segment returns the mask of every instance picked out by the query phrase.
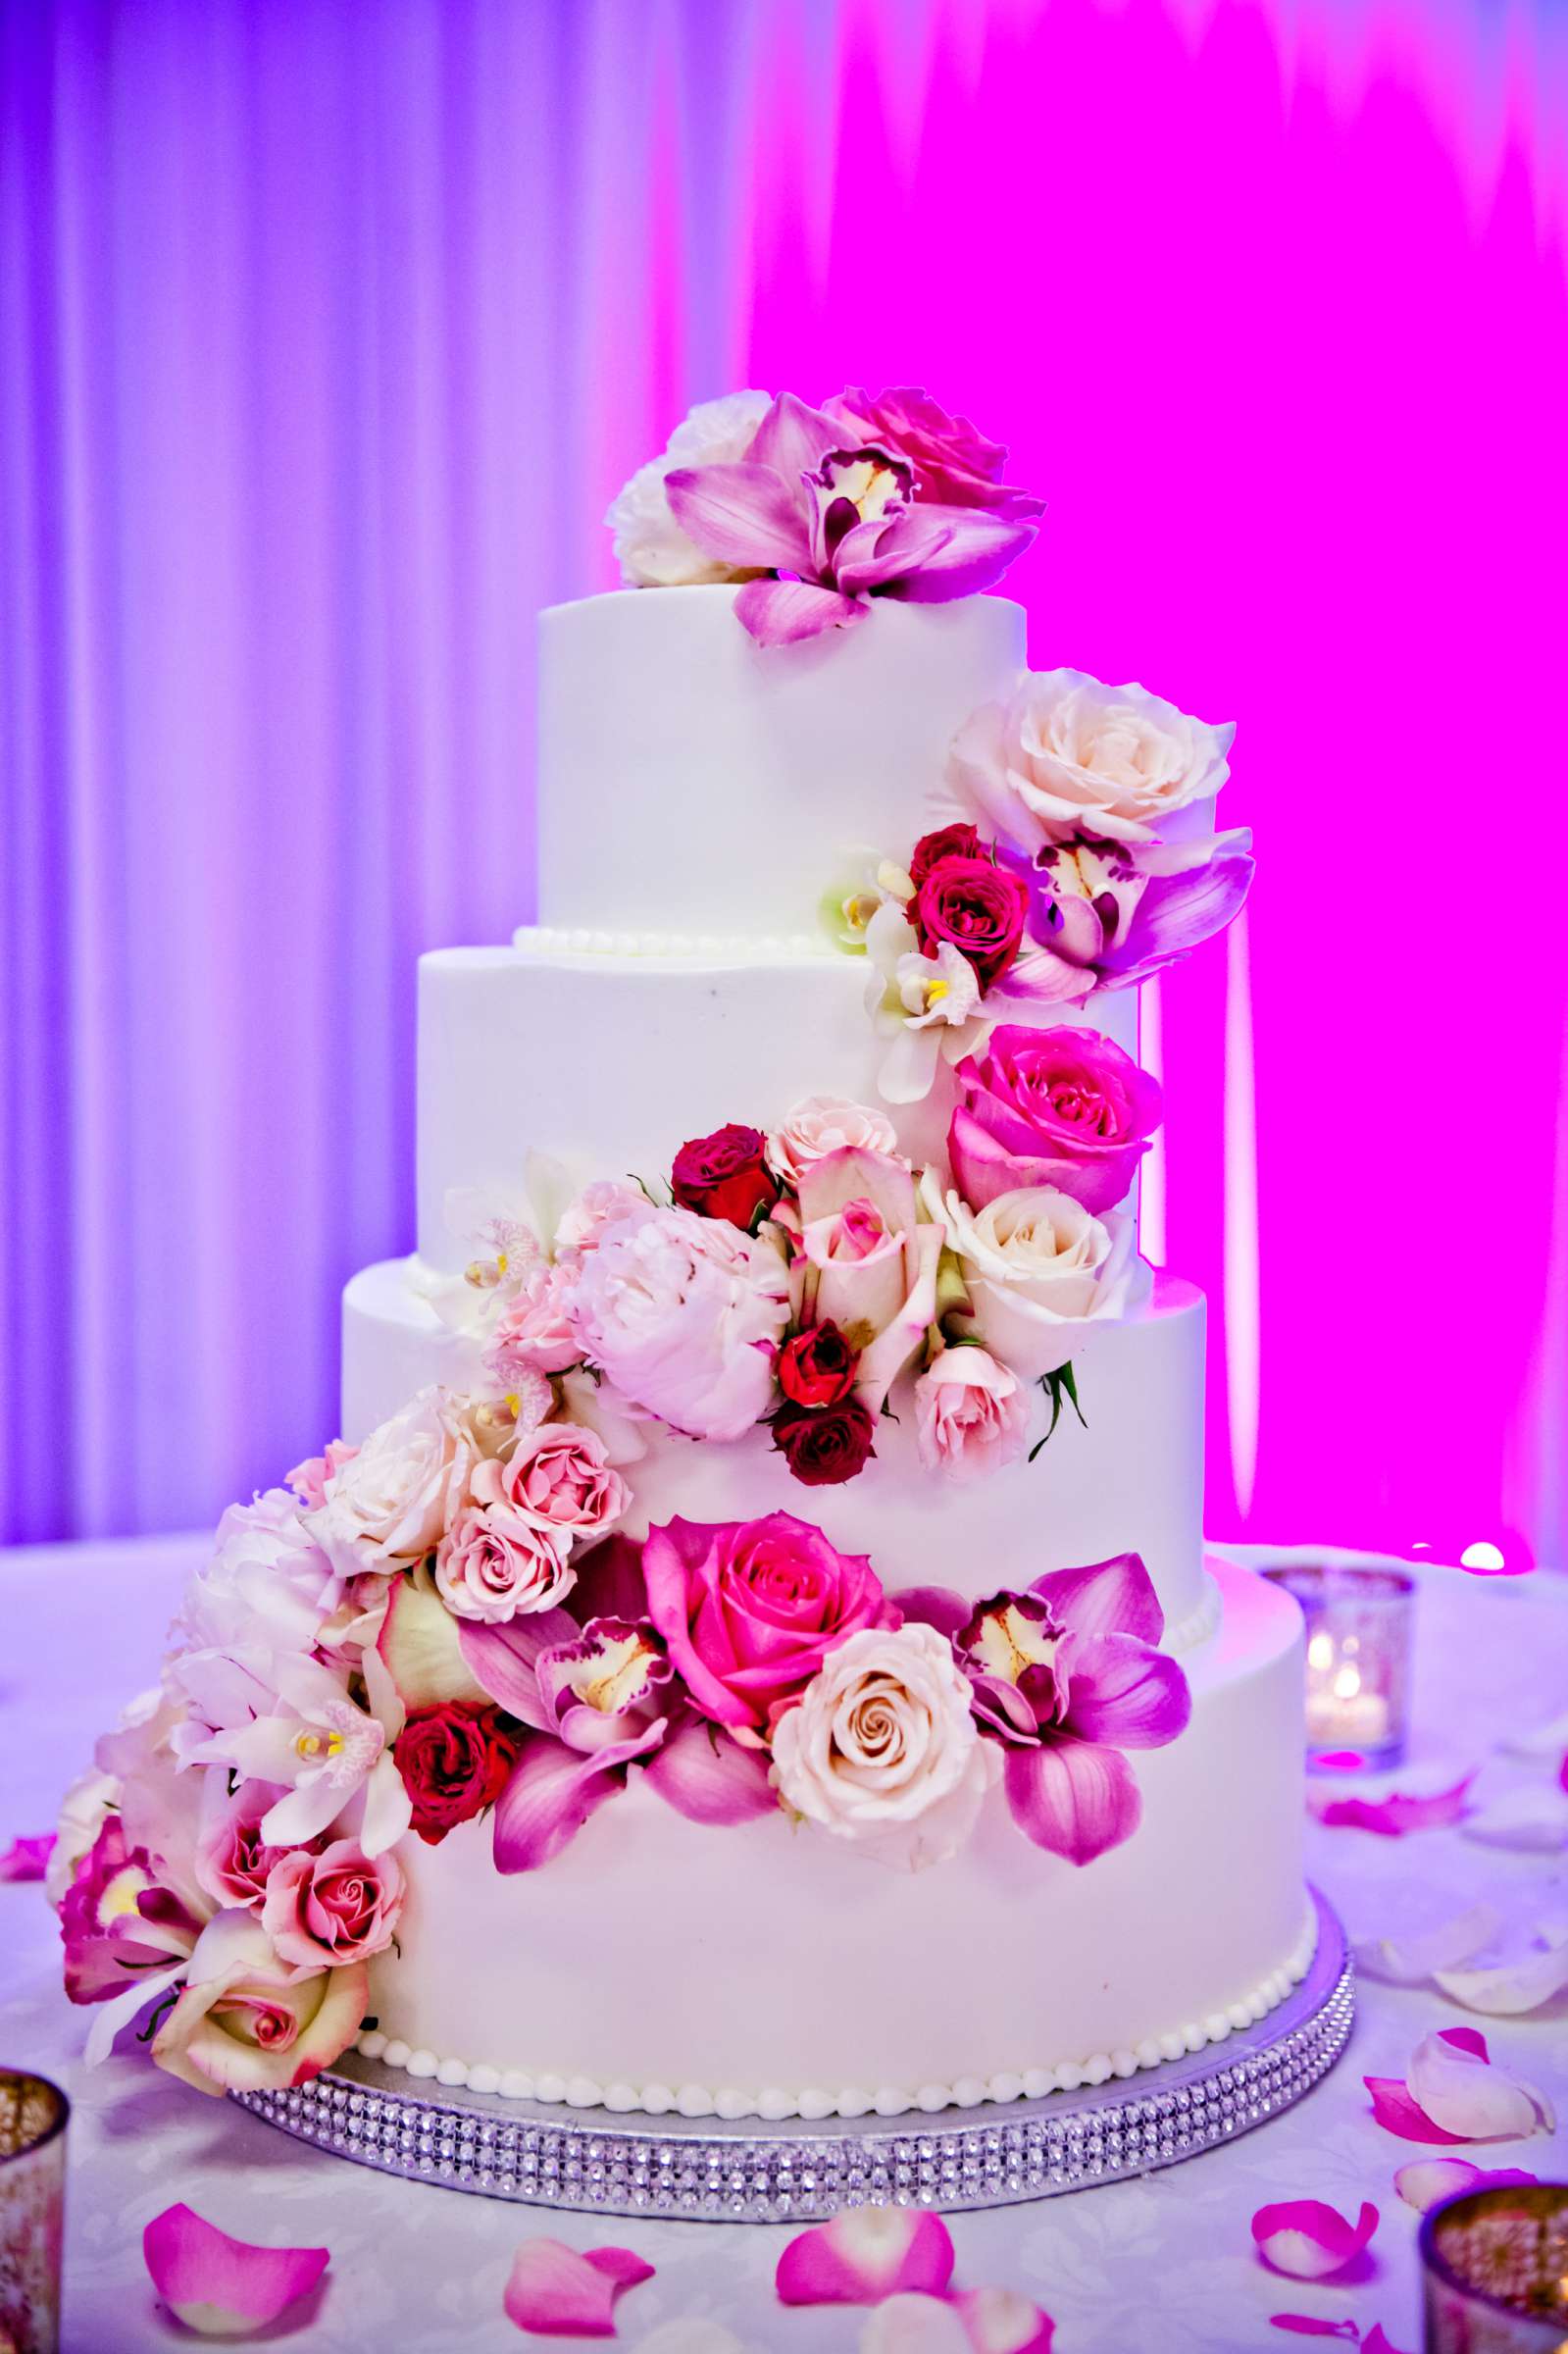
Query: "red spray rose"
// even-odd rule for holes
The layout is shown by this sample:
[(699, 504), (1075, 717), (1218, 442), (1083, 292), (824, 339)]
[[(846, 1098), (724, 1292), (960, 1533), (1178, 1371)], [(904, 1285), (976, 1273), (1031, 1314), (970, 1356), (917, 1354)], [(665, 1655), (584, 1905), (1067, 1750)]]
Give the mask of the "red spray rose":
[(413, 1828), (428, 1844), (437, 1844), (451, 1829), (477, 1816), (496, 1801), (516, 1763), (521, 1742), (516, 1731), (503, 1724), (495, 1708), (444, 1704), (412, 1714), (393, 1746), (393, 1757), (413, 1804)]
[(984, 987), (989, 987), (1012, 965), (1022, 939), (1029, 902), (1028, 888), (1015, 874), (983, 856), (947, 856), (930, 866), (908, 912), (926, 953), (948, 942), (971, 963)]
[(859, 1357), (835, 1322), (828, 1319), (796, 1334), (781, 1350), (777, 1366), (779, 1382), (785, 1397), (794, 1404), (808, 1409), (821, 1409), (837, 1404), (853, 1387)]
[(771, 1209), (780, 1190), (765, 1161), (766, 1138), (756, 1129), (732, 1122), (706, 1137), (685, 1142), (675, 1159), (671, 1183), (676, 1202), (695, 1213), (749, 1229), (760, 1210)]
[(861, 1400), (849, 1395), (832, 1407), (816, 1409), (788, 1404), (779, 1410), (770, 1424), (776, 1449), (784, 1455), (791, 1474), (806, 1485), (840, 1484), (857, 1475), (874, 1453), (874, 1418)]
[(978, 858), (985, 855), (985, 846), (977, 830), (972, 824), (959, 822), (926, 834), (916, 844), (909, 862), (909, 873), (917, 894), (934, 866), (947, 857)]

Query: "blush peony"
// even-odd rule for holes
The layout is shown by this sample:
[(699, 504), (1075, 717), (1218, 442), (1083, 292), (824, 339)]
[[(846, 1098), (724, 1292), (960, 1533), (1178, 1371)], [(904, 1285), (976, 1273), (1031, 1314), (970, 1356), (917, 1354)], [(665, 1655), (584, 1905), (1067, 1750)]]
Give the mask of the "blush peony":
[(969, 1203), (982, 1207), (1005, 1192), (1049, 1186), (1071, 1195), (1093, 1213), (1111, 1207), (1126, 1195), (1162, 1113), (1159, 1085), (1113, 1042), (1094, 1030), (1064, 1025), (1044, 1030), (1009, 1024), (994, 1031), (983, 1054), (969, 1056), (956, 1067), (960, 1099), (949, 1128), (949, 1152), (957, 1185)]
[(840, 1555), (820, 1530), (784, 1512), (776, 1512), (753, 1522), (704, 1525), (678, 1519), (650, 1531), (641, 1557), (650, 1617), (669, 1648), (670, 1659), (701, 1713), (742, 1734), (755, 1735), (813, 1676), (829, 1653), (856, 1630), (899, 1622), (866, 1558)]
[(1009, 702), (985, 705), (961, 729), (950, 755), (947, 781), (963, 807), (985, 826), (1030, 852), (1082, 836), (1136, 844), (1161, 838), (1179, 812), (1212, 801), (1228, 778), (1234, 724), (1210, 727), (1138, 686), (1108, 687), (1084, 674), (1067, 669), (1027, 676)]
[(915, 1623), (892, 1629), (867, 1629), (833, 1651), (795, 1708), (787, 1710), (775, 1727), (773, 1778), (787, 1806), (816, 1826), (894, 1868), (914, 1870), (948, 1859), (969, 1835), (986, 1793), (1002, 1768), (992, 1744), (981, 1741), (971, 1706), (970, 1687), (947, 1639), (931, 1626)]
[(647, 1203), (604, 1228), (580, 1272), (574, 1316), (587, 1356), (623, 1396), (693, 1438), (733, 1440), (764, 1416), (774, 1397), (773, 1360), (789, 1315), (788, 1288), (782, 1253), (766, 1236), (750, 1239), (726, 1223), (682, 1208), (658, 1209)]

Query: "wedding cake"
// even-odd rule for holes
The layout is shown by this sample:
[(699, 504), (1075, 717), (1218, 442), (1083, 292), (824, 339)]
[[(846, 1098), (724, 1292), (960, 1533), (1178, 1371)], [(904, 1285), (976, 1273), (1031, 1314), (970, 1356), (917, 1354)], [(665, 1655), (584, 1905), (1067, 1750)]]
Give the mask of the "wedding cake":
[(1027, 667), (1023, 609), (989, 589), (1033, 537), (1040, 503), (1003, 481), (1004, 452), (921, 393), (847, 391), (823, 407), (748, 393), (698, 408), (610, 511), (626, 588), (546, 611), (539, 634), (538, 919), (505, 947), (435, 951), (420, 966), (417, 1254), (356, 1275), (344, 1296), (342, 1438), (225, 1522), (185, 1604), (160, 1688), (133, 1707), (70, 1798), (55, 1864), (71, 1993), (100, 2006), (94, 2044), (154, 1999), (153, 2058), (209, 2090), (299, 2083), (351, 2045), (417, 2078), (577, 2108), (773, 2119), (940, 2111), (1133, 2075), (1257, 2021), (1306, 1970), (1314, 1936), (1301, 1875), (1300, 1625), (1290, 1599), (1203, 1550), (1203, 1297), (1137, 1254), (1137, 1185), (1164, 1107), (1138, 1056), (1138, 984), (1227, 923), (1250, 879), (1247, 837), (1214, 827), (1231, 736), (1136, 688)]

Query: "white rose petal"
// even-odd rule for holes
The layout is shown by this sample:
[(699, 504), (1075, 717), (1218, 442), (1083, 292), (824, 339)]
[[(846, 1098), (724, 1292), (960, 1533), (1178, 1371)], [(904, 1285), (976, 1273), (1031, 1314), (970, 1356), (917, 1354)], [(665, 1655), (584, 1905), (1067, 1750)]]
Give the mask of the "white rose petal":
[(670, 510), (664, 480), (674, 470), (741, 461), (771, 402), (768, 393), (747, 389), (696, 405), (675, 431), (665, 452), (639, 469), (622, 489), (605, 516), (624, 580), (631, 587), (677, 587), (728, 582), (745, 576), (713, 560), (685, 535)]

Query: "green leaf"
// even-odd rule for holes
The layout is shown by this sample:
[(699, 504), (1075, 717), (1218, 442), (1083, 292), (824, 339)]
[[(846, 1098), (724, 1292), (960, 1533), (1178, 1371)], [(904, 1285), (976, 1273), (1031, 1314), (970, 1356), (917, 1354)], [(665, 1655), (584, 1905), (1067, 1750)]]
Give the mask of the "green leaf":
[(1074, 1370), (1070, 1360), (1055, 1371), (1040, 1377), (1039, 1386), (1051, 1404), (1051, 1417), (1045, 1433), (1030, 1452), (1028, 1459), (1032, 1464), (1054, 1433), (1061, 1416), (1063, 1397), (1069, 1402), (1082, 1426), (1087, 1430), (1087, 1426), (1078, 1395)]

